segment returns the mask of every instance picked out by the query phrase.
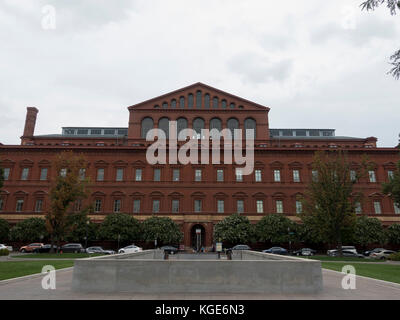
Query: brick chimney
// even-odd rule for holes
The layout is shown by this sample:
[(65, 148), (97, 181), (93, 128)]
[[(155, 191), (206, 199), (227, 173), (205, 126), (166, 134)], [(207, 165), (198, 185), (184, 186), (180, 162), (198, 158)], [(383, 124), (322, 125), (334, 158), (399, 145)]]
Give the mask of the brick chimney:
[(23, 138), (28, 137), (33, 137), (34, 135), (35, 126), (36, 122), (37, 115), (39, 111), (37, 108), (33, 107), (27, 107), (27, 112), (26, 116), (25, 125), (24, 129)]

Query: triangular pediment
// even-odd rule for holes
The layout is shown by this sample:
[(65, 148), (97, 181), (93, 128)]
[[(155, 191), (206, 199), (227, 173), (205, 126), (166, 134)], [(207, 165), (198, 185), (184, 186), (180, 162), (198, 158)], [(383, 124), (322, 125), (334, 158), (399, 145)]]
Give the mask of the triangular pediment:
[[(199, 110), (238, 111), (269, 111), (269, 108), (260, 104), (248, 100), (235, 95), (207, 85), (199, 82), (191, 85), (168, 93), (131, 106), (127, 109), (132, 110), (173, 110)], [(197, 97), (199, 91), (201, 94), (201, 103), (198, 104), (199, 99)], [(214, 98), (218, 99), (218, 107), (215, 107), (214, 102)], [(181, 98), (185, 100), (182, 108), (181, 104)]]

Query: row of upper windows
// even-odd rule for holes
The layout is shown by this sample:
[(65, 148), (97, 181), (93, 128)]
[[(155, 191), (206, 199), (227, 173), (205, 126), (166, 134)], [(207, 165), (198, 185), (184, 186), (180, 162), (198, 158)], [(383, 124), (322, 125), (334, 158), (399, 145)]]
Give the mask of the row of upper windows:
[[(193, 202), (193, 206), (192, 210), (196, 213), (201, 213), (203, 210), (203, 199), (195, 199)], [(181, 212), (180, 206), (181, 202), (179, 199), (172, 199), (170, 209), (172, 213), (177, 213)], [(99, 213), (103, 212), (103, 199), (95, 199), (93, 208), (95, 213)], [(142, 212), (142, 199), (133, 199), (133, 213), (138, 213)], [(215, 208), (217, 213), (225, 213), (225, 200), (221, 199), (217, 199)], [(161, 210), (161, 199), (152, 199), (152, 213), (159, 213)], [(245, 213), (245, 200), (239, 198), (236, 202), (236, 213)], [(112, 210), (115, 213), (121, 212), (122, 208), (122, 199), (114, 199)], [(260, 199), (256, 199), (255, 201), (256, 213), (264, 213), (264, 200)], [(284, 213), (284, 200), (275, 200), (275, 213)], [(39, 213), (43, 211), (43, 207), (44, 199), (36, 199), (33, 211)], [(380, 200), (374, 200), (373, 202), (374, 214), (382, 214), (382, 205)], [(15, 212), (21, 212), (24, 210), (24, 199), (17, 199), (16, 203)], [(303, 206), (301, 200), (295, 200), (295, 211), (298, 215), (303, 212)], [(361, 214), (363, 210), (360, 202), (355, 202), (355, 214)], [(393, 205), (395, 214), (400, 214), (400, 207), (394, 203)], [(81, 203), (80, 201), (75, 204), (75, 211), (81, 211)], [(4, 210), (4, 200), (0, 197), (0, 212)]]
[[(124, 178), (126, 169), (122, 168), (116, 168), (115, 175), (115, 182), (121, 182), (125, 180)], [(302, 181), (300, 171), (299, 169), (292, 169), (292, 182), (299, 183)], [(216, 169), (216, 182), (225, 182), (225, 169)], [(273, 169), (273, 182), (282, 182), (282, 169)], [(254, 182), (263, 182), (263, 170), (259, 169), (254, 169)], [(143, 168), (136, 168), (134, 171), (134, 181), (143, 181)], [(162, 172), (162, 168), (153, 168), (153, 181), (157, 182), (161, 180)], [(199, 182), (203, 181), (203, 169), (194, 169), (194, 181)], [(243, 170), (239, 168), (235, 168), (235, 180), (238, 182), (244, 182)], [(96, 181), (105, 181), (105, 168), (97, 168)], [(180, 181), (180, 174), (181, 170), (177, 168), (172, 169), (171, 181)], [(21, 173), (20, 180), (28, 180), (30, 170), (29, 166), (21, 169)], [(48, 168), (41, 168), (39, 180), (44, 181), (48, 181)], [(378, 182), (375, 170), (369, 170), (368, 175), (369, 182), (374, 183)], [(4, 179), (5, 181), (9, 180), (11, 168), (4, 168)], [(357, 172), (354, 170), (350, 170), (350, 177), (354, 182), (357, 178)], [(81, 169), (79, 174), (82, 181), (86, 176), (86, 169)], [(387, 170), (388, 180), (392, 179), (394, 176), (394, 170)], [(313, 179), (318, 179), (318, 173), (316, 170), (312, 170), (311, 174)], [(66, 176), (67, 170), (62, 168), (60, 174), (62, 176)]]
[[(141, 137), (146, 138), (148, 132), (152, 129), (154, 129), (154, 120), (150, 117), (144, 117), (141, 122)], [(202, 129), (205, 129), (205, 125), (206, 123), (204, 119), (200, 117), (198, 117), (193, 120), (191, 128), (196, 131), (197, 134), (200, 135)], [(172, 120), (166, 117), (163, 117), (158, 120), (158, 129), (163, 130), (166, 136), (169, 137), (169, 123)], [(177, 136), (183, 130), (189, 128), (188, 121), (185, 117), (180, 117), (176, 120), (176, 124)], [(240, 123), (238, 119), (234, 117), (232, 117), (227, 120), (226, 127), (231, 131), (233, 137), (234, 130), (240, 128)], [(215, 129), (219, 131), (223, 130), (222, 120), (216, 117), (209, 120), (209, 130)], [(254, 136), (256, 139), (256, 121), (252, 118), (245, 118), (242, 128), (247, 129), (254, 129)], [(199, 135), (197, 138), (201, 138)]]
[[(199, 108), (199, 109), (203, 108), (208, 109), (212, 108), (217, 109), (219, 108), (226, 109), (234, 109), (236, 108), (236, 104), (233, 102), (228, 103), (226, 99), (222, 99), (221, 102), (217, 96), (213, 97), (212, 100), (210, 94), (206, 93), (203, 100), (203, 95), (201, 90), (198, 90), (195, 95), (191, 93), (188, 94), (187, 97), (181, 95), (178, 100), (176, 99), (172, 99), (169, 104), (166, 100), (161, 104), (161, 108), (158, 104), (154, 106), (155, 109), (164, 108), (162, 109), (175, 108), (182, 108), (180, 109), (189, 108)], [(244, 105), (239, 105), (237, 109), (244, 109)]]

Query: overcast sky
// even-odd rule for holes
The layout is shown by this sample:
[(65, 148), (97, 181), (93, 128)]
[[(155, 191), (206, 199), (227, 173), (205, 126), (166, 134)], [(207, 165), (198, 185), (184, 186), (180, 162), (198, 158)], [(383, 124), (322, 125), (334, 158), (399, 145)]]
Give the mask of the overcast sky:
[[(284, 1), (258, 0), (241, 1), (237, 0), (134, 0), (130, 1), (90, 0), (34, 0), (1, 0), (0, 8), (0, 142), (4, 144), (19, 144), (23, 129), (27, 106), (36, 106), (39, 110), (35, 134), (61, 133), (61, 126), (128, 126), (128, 106), (197, 82), (201, 82), (270, 107), (270, 128), (336, 128), (336, 135), (360, 137), (377, 136), (379, 146), (396, 146), (400, 131), (400, 82), (385, 73), (391, 68), (388, 63), (390, 55), (400, 48), (400, 15), (391, 16), (385, 5), (373, 12), (361, 12), (359, 5), (363, 0), (288, 0)], [(55, 8), (55, 30), (51, 14)]]

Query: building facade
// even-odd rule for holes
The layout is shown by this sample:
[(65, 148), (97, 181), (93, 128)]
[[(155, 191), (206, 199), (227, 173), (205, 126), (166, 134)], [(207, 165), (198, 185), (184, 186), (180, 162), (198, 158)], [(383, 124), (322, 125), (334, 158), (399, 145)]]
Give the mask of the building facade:
[[(357, 204), (356, 213), (377, 217), (385, 226), (400, 221), (400, 208), (396, 207), (392, 200), (381, 193), (381, 183), (387, 181), (396, 168), (400, 150), (396, 148), (377, 148), (375, 137), (363, 138), (336, 136), (334, 129), (270, 129), (268, 116), (269, 108), (244, 99), (201, 83), (197, 83), (184, 88), (129, 107), (129, 117), (128, 128), (64, 127), (61, 134), (39, 135), (34, 134), (38, 109), (28, 107), (21, 145), (0, 145), (0, 160), (5, 172), (5, 182), (0, 194), (0, 217), (14, 223), (30, 217), (42, 217), (49, 208), (48, 192), (51, 178), (58, 174), (52, 167), (52, 162), (57, 154), (64, 150), (71, 150), (84, 155), (89, 165), (81, 173), (90, 178), (90, 196), (81, 203), (76, 203), (74, 210), (78, 210), (90, 202), (94, 207), (94, 213), (89, 216), (93, 221), (100, 222), (109, 214), (116, 212), (128, 213), (140, 220), (156, 215), (169, 217), (179, 224), (184, 234), (184, 246), (191, 247), (196, 239), (196, 230), (200, 230), (203, 245), (208, 247), (213, 244), (213, 225), (235, 212), (245, 215), (254, 223), (270, 213), (282, 213), (295, 221), (299, 221), (298, 215), (302, 209), (300, 199), (313, 175), (312, 162), (316, 150), (346, 149), (355, 171), (366, 154), (372, 166), (368, 176), (358, 182), (356, 188), (364, 193), (364, 201)], [(153, 142), (144, 139), (149, 130), (155, 128), (161, 129), (169, 135), (169, 121), (176, 121), (178, 134), (184, 128), (193, 128), (198, 138), (202, 138), (202, 129), (254, 129), (254, 171), (249, 175), (241, 175), (241, 166), (227, 163), (213, 164), (200, 163), (196, 164), (149, 164), (146, 158), (146, 151)], [(177, 141), (177, 146), (182, 146), (186, 141)]]

